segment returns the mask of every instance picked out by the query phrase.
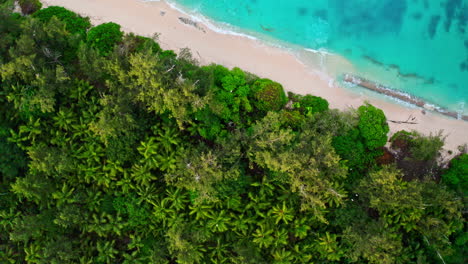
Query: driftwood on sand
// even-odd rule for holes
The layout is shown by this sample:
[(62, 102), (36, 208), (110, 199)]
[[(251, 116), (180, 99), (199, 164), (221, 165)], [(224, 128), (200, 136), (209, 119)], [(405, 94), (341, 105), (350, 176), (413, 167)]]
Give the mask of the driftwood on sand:
[(415, 117), (411, 115), (407, 118), (407, 120), (406, 121), (402, 121), (390, 120), (386, 120), (389, 122), (399, 124), (419, 124), (416, 121), (416, 117)]
[(205, 33), (206, 33), (205, 29), (202, 27), (195, 21), (191, 19), (184, 17), (179, 17), (179, 20), (183, 23), (187, 25), (192, 26), (199, 30), (200, 30)]
[[(423, 100), (419, 98), (382, 86), (376, 83), (366, 79), (356, 76), (349, 74), (344, 74), (344, 81), (350, 83), (354, 84), (372, 91), (392, 97), (413, 105), (423, 108), (423, 111), (426, 110), (432, 111), (450, 117), (461, 120), (468, 121), (468, 115), (464, 115), (441, 107), (436, 107), (427, 103)], [(395, 123), (410, 123), (406, 121), (405, 122), (395, 121)]]

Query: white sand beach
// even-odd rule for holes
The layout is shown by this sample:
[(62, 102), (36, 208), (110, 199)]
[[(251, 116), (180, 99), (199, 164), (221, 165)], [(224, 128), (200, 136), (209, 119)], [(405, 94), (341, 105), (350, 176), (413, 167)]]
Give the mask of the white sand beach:
[[(292, 54), (277, 47), (267, 45), (257, 40), (241, 36), (220, 33), (212, 30), (208, 26), (198, 22), (196, 26), (185, 23), (178, 18), (190, 18), (189, 16), (173, 8), (163, 1), (157, 2), (144, 2), (140, 0), (42, 0), (45, 6), (55, 5), (62, 6), (85, 16), (89, 16), (94, 24), (113, 22), (120, 24), (123, 30), (146, 36), (151, 36), (155, 33), (159, 34), (159, 42), (164, 49), (171, 49), (177, 52), (184, 48), (190, 48), (194, 57), (202, 64), (216, 63), (229, 67), (238, 67), (262, 77), (269, 78), (282, 84), (286, 90), (301, 94), (311, 94), (325, 98), (329, 101), (331, 107), (343, 110), (358, 107), (367, 101), (383, 110), (389, 120), (405, 121), (411, 118), (416, 124), (401, 124), (389, 123), (392, 133), (403, 129), (408, 130), (415, 130), (425, 134), (436, 133), (441, 129), (446, 137), (445, 150), (456, 150), (459, 145), (468, 143), (468, 122), (449, 118), (429, 112), (425, 114), (418, 108), (410, 108), (378, 98), (355, 93), (331, 83), (319, 70), (303, 64)], [(336, 57), (337, 63), (350, 63), (343, 59)]]

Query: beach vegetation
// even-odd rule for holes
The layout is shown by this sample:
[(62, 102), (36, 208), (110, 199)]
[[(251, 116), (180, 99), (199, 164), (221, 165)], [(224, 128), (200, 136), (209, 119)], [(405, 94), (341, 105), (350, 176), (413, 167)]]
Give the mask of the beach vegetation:
[(361, 135), (359, 128), (354, 128), (343, 134), (333, 138), (332, 144), (335, 150), (346, 163), (350, 170), (350, 174), (355, 175), (355, 174), (362, 175), (366, 171), (372, 168), (376, 165), (375, 158), (379, 155), (380, 151), (369, 151), (366, 147), (364, 139)]
[(120, 25), (112, 22), (108, 22), (110, 23), (105, 23), (94, 27), (90, 29), (87, 35), (87, 41), (90, 45), (98, 50), (101, 55), (105, 56), (112, 52), (115, 45), (121, 41), (124, 33), (120, 29)]
[(264, 112), (273, 111), (278, 111), (283, 108), (286, 104), (288, 100), (281, 84), (267, 79), (259, 79), (253, 84), (252, 89), (253, 96), (255, 99), (254, 103), (257, 109)]
[(462, 263), (466, 253), (466, 181), (467, 155), (458, 155), (445, 169), (439, 161), (443, 139), (442, 135), (426, 136), (410, 131), (395, 134), (386, 150), (388, 127), (384, 113), (368, 103), (355, 111), (331, 110), (325, 99), (310, 95), (285, 94), (282, 86), (272, 80), (262, 79), (239, 68), (230, 69), (219, 65), (200, 66), (187, 49), (177, 52), (161, 49), (156, 38), (147, 38), (121, 32), (118, 24), (108, 23), (87, 30), (86, 20), (62, 8), (47, 9), (32, 16), (13, 15), (11, 9), (0, 7), (0, 173), (0, 263)]
[(386, 144), (387, 140), (387, 135), (389, 131), (389, 127), (386, 121), (386, 118), (382, 110), (375, 107), (369, 104), (365, 104), (367, 105), (360, 106), (357, 111), (359, 116), (359, 123), (358, 125), (360, 133), (364, 140), (365, 145), (367, 149), (372, 150), (382, 147)]
[(301, 96), (301, 97), (297, 103), (297, 107), (302, 110), (301, 111), (309, 113), (316, 113), (325, 111), (329, 109), (329, 102), (324, 99), (320, 97), (316, 96), (308, 95), (304, 95), (306, 96)]
[(302, 112), (303, 113), (308, 113), (310, 114), (323, 112), (329, 109), (329, 105), (328, 101), (320, 97), (311, 95), (310, 94), (304, 95), (297, 94), (290, 92), (288, 92), (288, 98), (292, 104), (292, 107)]
[(54, 16), (65, 23), (67, 31), (73, 34), (78, 33), (84, 35), (91, 26), (90, 19), (86, 17), (82, 17), (75, 13), (69, 10), (62, 7), (56, 6), (49, 6), (49, 7), (41, 9), (33, 14), (33, 18), (34, 17), (44, 22), (48, 22)]
[(434, 135), (424, 136), (415, 131), (410, 132), (402, 130), (393, 135), (390, 140), (392, 149), (396, 155), (396, 161), (404, 172), (406, 179), (415, 178), (422, 179), (425, 177), (430, 177), (439, 178), (440, 176), (439, 158), (441, 157), (441, 151), (444, 144), (444, 139), (440, 133)]
[(445, 170), (442, 175), (442, 181), (448, 185), (451, 188), (456, 191), (461, 192), (467, 192), (468, 188), (468, 154), (463, 154), (451, 160), (448, 169)]

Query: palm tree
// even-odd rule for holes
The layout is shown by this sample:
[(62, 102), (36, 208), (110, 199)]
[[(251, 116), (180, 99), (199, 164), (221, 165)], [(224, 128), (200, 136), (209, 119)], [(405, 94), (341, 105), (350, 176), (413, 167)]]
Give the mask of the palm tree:
[(66, 204), (73, 203), (77, 201), (73, 196), (73, 194), (75, 190), (75, 188), (71, 187), (69, 187), (65, 182), (62, 186), (61, 190), (53, 193), (52, 194), (53, 199), (57, 200), (56, 203), (56, 204), (58, 207), (64, 204)]
[(237, 213), (231, 213), (232, 223), (232, 229), (237, 235), (245, 237), (247, 237), (250, 233), (252, 223), (253, 225), (256, 221), (256, 219), (247, 217), (245, 214)]
[(143, 156), (143, 160), (141, 161), (143, 164), (147, 164), (148, 168), (153, 169), (159, 168), (158, 167), (158, 161), (157, 157), (158, 151), (158, 144), (154, 141), (156, 141), (156, 137), (151, 137), (145, 142), (141, 142), (140, 144), (142, 145), (137, 148), (137, 149), (142, 156)]
[(318, 239), (318, 243), (316, 244), (316, 248), (317, 250), (325, 259), (333, 261), (338, 261), (343, 255), (342, 249), (341, 251), (340, 249), (337, 240), (337, 235), (326, 232), (325, 234), (320, 236)]
[(177, 209), (175, 210), (180, 210), (184, 209), (189, 200), (186, 192), (179, 188), (170, 188), (166, 189), (167, 197), (163, 199), (166, 200), (170, 203), (170, 207)]
[(61, 129), (62, 129), (66, 131), (70, 131), (72, 127), (72, 124), (76, 122), (76, 119), (74, 115), (73, 111), (69, 110), (70, 109), (63, 110), (61, 109), (53, 119), (54, 120), (54, 124)]
[(260, 248), (266, 248), (270, 247), (273, 243), (275, 239), (273, 235), (274, 230), (266, 226), (267, 225), (263, 222), (264, 223), (260, 223), (259, 227), (256, 229), (253, 235), (254, 239), (253, 240), (254, 243), (258, 244)]
[(97, 262), (108, 263), (113, 263), (115, 260), (116, 255), (118, 254), (118, 250), (114, 248), (115, 244), (115, 240), (110, 241), (97, 241), (97, 245), (96, 245), (98, 252)]
[(216, 244), (211, 246), (208, 246), (208, 249), (211, 251), (209, 255), (210, 255), (210, 261), (213, 263), (219, 263), (219, 264), (228, 262), (228, 256), (227, 258), (228, 250), (228, 246), (224, 243), (222, 243), (220, 238), (218, 237), (216, 240)]
[(158, 135), (157, 140), (161, 145), (167, 153), (173, 152), (175, 147), (176, 148), (181, 142), (181, 138), (177, 130), (173, 127), (169, 127), (165, 126), (163, 130), (159, 129), (157, 129), (157, 133)]
[(41, 259), (43, 258), (41, 255), (41, 246), (36, 243), (32, 242), (29, 246), (24, 249), (26, 255), (25, 259), (27, 263), (41, 263)]
[(219, 211), (215, 211), (211, 213), (209, 217), (210, 219), (207, 223), (208, 227), (212, 228), (215, 231), (220, 232), (224, 232), (228, 230), (228, 225), (231, 219), (230, 219), (229, 215), (227, 215), (225, 210), (221, 210)]
[(147, 163), (142, 165), (138, 164), (134, 164), (131, 170), (131, 175), (134, 180), (139, 184), (143, 186), (147, 185), (152, 181), (156, 180), (158, 178), (150, 171), (149, 164), (148, 166)]
[(283, 248), (281, 250), (277, 250), (273, 251), (272, 255), (275, 261), (274, 264), (286, 264), (293, 263), (294, 257), (291, 251), (288, 251)]
[(273, 215), (275, 219), (275, 223), (277, 224), (281, 221), (282, 221), (286, 224), (294, 219), (294, 217), (293, 213), (291, 209), (287, 208), (285, 202), (283, 202), (282, 206), (275, 205), (269, 212), (268, 214), (271, 215)]
[(177, 215), (176, 210), (173, 209), (175, 208), (171, 208), (169, 204), (169, 200), (164, 199), (163, 200), (155, 202), (154, 205), (153, 210), (153, 214), (156, 218), (157, 220), (162, 222), (164, 227), (168, 227), (171, 226), (174, 221), (174, 219), (177, 219)]
[(195, 220), (204, 220), (209, 218), (210, 217), (210, 213), (213, 207), (212, 205), (206, 204), (197, 204), (189, 206), (190, 210), (189, 216), (190, 215), (195, 215)]
[(41, 124), (41, 122), (40, 118), (35, 119), (31, 116), (28, 121), (27, 125), (23, 125), (19, 127), (19, 135), (21, 135), (26, 134), (26, 138), (32, 142), (30, 143), (35, 143), (36, 137), (36, 136), (41, 134), (42, 133), (42, 129), (40, 128)]
[(174, 172), (177, 167), (177, 163), (176, 154), (175, 152), (171, 152), (165, 155), (157, 155), (157, 161), (159, 165), (159, 169), (162, 171), (167, 172)]

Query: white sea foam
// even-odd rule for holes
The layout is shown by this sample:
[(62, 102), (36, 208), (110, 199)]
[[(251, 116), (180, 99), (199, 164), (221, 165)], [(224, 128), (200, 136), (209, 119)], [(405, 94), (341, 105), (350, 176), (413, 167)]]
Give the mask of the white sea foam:
[[(189, 16), (193, 21), (198, 22), (204, 25), (211, 30), (217, 33), (237, 36), (244, 37), (249, 39), (258, 40), (258, 38), (248, 34), (243, 33), (238, 29), (232, 25), (224, 22), (214, 21), (208, 18), (203, 15), (197, 10), (190, 11), (176, 3), (172, 1), (165, 1), (170, 7), (185, 15)], [(148, 1), (154, 1), (152, 0), (145, 0)], [(154, 0), (159, 1), (161, 0)]]
[[(200, 11), (196, 9), (194, 10), (189, 10), (173, 1), (169, 0), (164, 0), (170, 7), (187, 16), (195, 22), (201, 23), (209, 29), (217, 33), (221, 34), (237, 36), (242, 37), (253, 40), (258, 41), (259, 44), (267, 45), (271, 47), (279, 48), (285, 51), (290, 52), (294, 52), (298, 49), (304, 49), (302, 46), (294, 45), (285, 41), (280, 40), (261, 33), (252, 31), (248, 32), (244, 29), (242, 29), (226, 22), (216, 21), (207, 17), (200, 13)], [(322, 48), (316, 51), (328, 55), (332, 55), (326, 50)], [(159, 2), (162, 0), (141, 0), (147, 2)], [(305, 50), (311, 51), (315, 51), (317, 50), (310, 49), (306, 48)], [(262, 35), (260, 37), (254, 35)]]
[(317, 53), (320, 54), (329, 55), (333, 55), (333, 53), (331, 53), (327, 50), (323, 48), (315, 49), (308, 48), (304, 48), (304, 50), (317, 54)]

